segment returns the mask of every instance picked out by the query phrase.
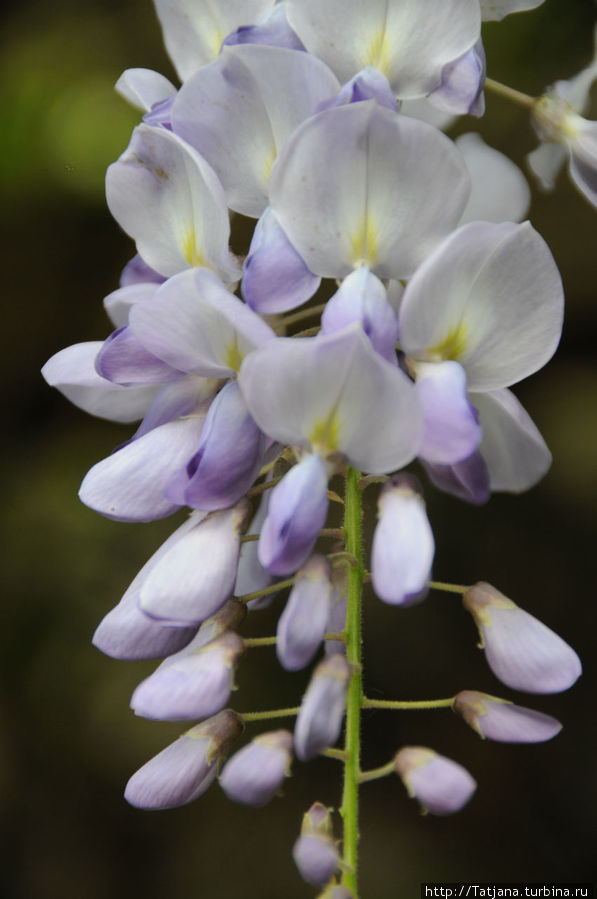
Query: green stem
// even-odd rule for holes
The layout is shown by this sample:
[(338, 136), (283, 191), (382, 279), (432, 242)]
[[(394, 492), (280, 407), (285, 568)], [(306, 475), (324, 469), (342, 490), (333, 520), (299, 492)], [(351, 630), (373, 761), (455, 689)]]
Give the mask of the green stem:
[(375, 769), (361, 772), (358, 782), (363, 783), (382, 778), (387, 776), (395, 772), (395, 765), (393, 760), (385, 765)]
[(530, 96), (515, 89), (509, 87), (501, 83), (490, 78), (486, 78), (484, 84), (485, 88), (525, 108), (532, 108), (537, 99)]
[(454, 593), (463, 594), (470, 588), (466, 586), (442, 582), (434, 581), (430, 581), (429, 584), (430, 589)]
[(451, 707), (454, 701), (454, 697), (445, 699), (414, 701), (379, 700), (364, 698), (362, 708), (371, 708), (397, 710), (420, 710), (442, 708), (447, 708)]
[(275, 645), (277, 641), (277, 636), (269, 636), (266, 637), (243, 638), (243, 642), (246, 648), (256, 647), (267, 646)]
[(346, 474), (345, 517), (344, 525), (347, 552), (354, 556), (355, 564), (348, 568), (346, 628), (347, 638), (347, 658), (351, 668), (351, 678), (347, 694), (344, 779), (342, 802), (340, 811), (343, 819), (343, 865), (342, 884), (358, 899), (357, 868), (359, 832), (358, 825), (358, 781), (360, 773), (360, 718), (363, 699), (361, 665), (362, 656), (361, 603), (363, 575), (361, 530), (362, 524), (361, 497), (359, 487), (360, 473), (350, 467)]
[(274, 583), (270, 586), (254, 592), (236, 597), (236, 599), (240, 602), (246, 603), (254, 599), (274, 593), (291, 586), (294, 584), (294, 577)]
[(266, 720), (283, 717), (293, 717), (297, 715), (300, 707), (293, 707), (289, 708), (285, 708), (260, 712), (241, 713), (237, 713), (243, 722), (248, 722)]

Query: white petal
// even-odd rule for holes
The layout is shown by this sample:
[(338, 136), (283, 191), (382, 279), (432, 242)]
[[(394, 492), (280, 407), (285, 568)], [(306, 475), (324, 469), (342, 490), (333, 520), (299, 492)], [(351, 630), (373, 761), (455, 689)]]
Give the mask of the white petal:
[(570, 145), (571, 154), (570, 159), (570, 174), (576, 186), (594, 206), (597, 206), (597, 122), (586, 122), (582, 120), (582, 127), (577, 135)]
[(388, 79), (399, 98), (424, 96), (440, 84), (442, 67), (470, 49), (479, 37), (480, 23), (479, 7), (476, 0), (445, 0), (440, 4), (432, 0), (356, 0), (287, 0), (287, 16), (289, 23), (309, 51), (325, 61), (344, 83), (368, 64), (378, 68)]
[(403, 487), (400, 483), (391, 486), (389, 481), (379, 498), (379, 519), (375, 529), (372, 547), (372, 574), (375, 593), (384, 601), (396, 605), (407, 604), (420, 596), (426, 588), (429, 581), (435, 546), (433, 534), (427, 517), (423, 500), (415, 491)]
[(458, 361), (466, 370), (469, 390), (485, 391), (510, 385), (535, 372), (550, 359), (559, 342), (563, 315), (563, 293), (559, 273), (546, 243), (528, 222), (518, 225), (507, 223), (497, 224), (477, 222), (463, 226), (443, 242), (418, 270), (407, 286), (400, 309), (400, 341), (406, 353), (416, 359), (434, 361), (449, 359)]
[(107, 295), (104, 300), (104, 307), (106, 312), (114, 325), (117, 329), (128, 325), (129, 313), (132, 306), (141, 301), (151, 298), (159, 286), (159, 283), (135, 283), (120, 288)]
[(106, 179), (107, 200), (111, 213), (126, 233), (136, 241), (138, 252), (146, 263), (161, 274), (168, 277), (190, 267), (205, 265), (211, 267), (228, 283), (241, 276), (228, 250), (230, 228), (224, 191), (213, 170), (192, 147), (166, 129), (140, 125), (135, 129), (129, 146), (120, 159), (108, 168)]
[(247, 357), (241, 367), (240, 385), (252, 415), (265, 433), (285, 444), (305, 446), (327, 455), (337, 452), (344, 454), (354, 466), (372, 473), (385, 473), (399, 468), (412, 459), (418, 448), (422, 431), (422, 417), (413, 385), (399, 369), (382, 359), (375, 351), (359, 326), (355, 325), (329, 337), (309, 338), (277, 338)]
[(138, 387), (123, 387), (105, 379), (96, 372), (95, 361), (99, 351), (104, 345), (102, 341), (90, 341), (68, 347), (52, 356), (44, 366), (41, 373), (49, 385), (58, 389), (70, 402), (92, 415), (118, 422), (131, 422), (141, 419), (145, 414), (161, 385), (154, 385)]
[(558, 144), (543, 144), (527, 155), (526, 160), (529, 167), (534, 174), (538, 179), (542, 188), (547, 191), (553, 190), (557, 176), (567, 157), (567, 152), (565, 147)]
[(248, 216), (258, 217), (267, 205), (268, 181), (272, 165), (281, 146), (300, 123), (314, 113), (319, 104), (333, 97), (340, 89), (339, 81), (321, 61), (306, 53), (283, 48), (248, 44), (224, 48), (216, 61), (198, 71), (182, 88), (173, 106), (172, 119), (174, 131), (195, 147), (215, 170), (224, 186), (229, 207)]
[(380, 278), (404, 278), (410, 276), (417, 265), (440, 239), (452, 230), (462, 213), (469, 192), (469, 180), (462, 158), (452, 142), (437, 130), (417, 120), (399, 115), (372, 100), (326, 110), (303, 123), (285, 145), (275, 163), (270, 180), (270, 202), (276, 216), (291, 242), (313, 272), (324, 277), (342, 278), (355, 268), (365, 264)]
[(498, 391), (471, 395), (471, 400), (479, 412), (483, 435), (480, 450), (489, 470), (491, 490), (519, 493), (532, 487), (545, 475), (551, 464), (551, 454), (540, 433), (522, 406), (511, 391), (503, 389)]
[(126, 445), (91, 468), (82, 482), (79, 495), (82, 502), (109, 518), (128, 521), (151, 521), (172, 514), (179, 506), (166, 498), (165, 491), (178, 470), (187, 463), (197, 448), (204, 417), (199, 415), (170, 422), (154, 429)]
[(154, 104), (170, 98), (176, 94), (176, 89), (169, 80), (159, 73), (145, 68), (134, 68), (125, 70), (115, 84), (116, 91), (134, 106), (148, 112)]
[(149, 301), (137, 305), (131, 312), (131, 329), (139, 340), (152, 354), (182, 370), (211, 378), (228, 378), (237, 371), (245, 355), (275, 336), (273, 330), (243, 302), (229, 292), (213, 272), (204, 267), (183, 272), (166, 281)]
[(471, 194), (461, 219), (461, 224), (479, 220), (494, 222), (512, 221), (519, 222), (525, 218), (530, 204), (530, 189), (522, 172), (508, 157), (486, 144), (478, 133), (466, 133), (456, 139), (456, 145), (464, 157), (471, 180)]
[(148, 614), (155, 618), (182, 626), (201, 622), (215, 613), (231, 595), (235, 581), (240, 543), (240, 531), (248, 511), (248, 501), (243, 501), (233, 508), (212, 514), (184, 536), (155, 565), (142, 586), (140, 594), (140, 607)]
[(239, 27), (253, 24), (270, 10), (275, 0), (190, 0), (154, 0), (157, 14), (162, 26), (166, 48), (182, 81), (188, 78), (194, 71), (212, 60), (218, 55), (223, 39)]

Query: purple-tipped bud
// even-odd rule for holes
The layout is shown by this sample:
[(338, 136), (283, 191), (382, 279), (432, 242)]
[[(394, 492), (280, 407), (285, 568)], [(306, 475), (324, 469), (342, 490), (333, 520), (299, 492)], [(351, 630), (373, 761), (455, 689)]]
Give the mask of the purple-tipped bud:
[(376, 68), (372, 66), (366, 66), (352, 78), (343, 85), (339, 93), (331, 101), (325, 101), (319, 105), (318, 111), (351, 103), (361, 102), (373, 99), (380, 105), (388, 108), (395, 112), (398, 110), (398, 104), (393, 91), (386, 77)]
[(433, 484), (443, 491), (475, 505), (481, 505), (488, 501), (491, 491), (489, 473), (486, 462), (479, 451), (475, 451), (467, 458), (453, 465), (432, 464), (422, 460), (423, 464)]
[(395, 347), (398, 336), (398, 321), (395, 313), (388, 301), (384, 285), (365, 265), (354, 271), (343, 280), (338, 290), (327, 303), (321, 318), (321, 334), (327, 335), (337, 332), (355, 322), (360, 324), (375, 350), (388, 361), (396, 363), (396, 352)]
[(396, 772), (401, 778), (411, 798), (417, 798), (423, 809), (437, 815), (447, 815), (458, 811), (469, 801), (477, 786), (475, 781), (466, 769), (458, 763), (424, 747), (404, 747), (396, 754), (394, 762)]
[(293, 671), (303, 668), (310, 662), (324, 638), (329, 617), (331, 596), (333, 588), (331, 579), (332, 571), (330, 563), (324, 556), (315, 555), (298, 571), (286, 606), (278, 622), (276, 649), (279, 661), (286, 670)]
[(189, 803), (204, 793), (216, 777), (218, 763), (225, 754), (229, 745), (242, 731), (242, 722), (232, 710), (226, 710), (194, 727), (148, 762), (131, 777), (125, 790), (125, 799), (133, 806), (144, 809), (164, 809), (176, 807)]
[(220, 784), (230, 799), (250, 806), (261, 807), (268, 803), (278, 791), (285, 777), (289, 775), (289, 770), (292, 757), (292, 734), (285, 730), (279, 730), (259, 736), (229, 759), (220, 776)]
[(327, 492), (328, 472), (325, 462), (319, 454), (306, 456), (286, 474), (271, 492), (269, 500), (268, 513), (262, 529), (258, 547), (258, 558), (263, 567), (275, 574), (286, 575), (297, 570), (309, 556), (327, 516), (328, 502)]
[(285, 2), (277, 2), (269, 13), (264, 16), (253, 25), (240, 27), (225, 38), (221, 46), (251, 43), (254, 44), (267, 45), (299, 50), (305, 49), (301, 41), (288, 24), (285, 12)]
[(455, 60), (445, 65), (442, 70), (442, 80), (440, 86), (430, 94), (428, 98), (437, 108), (454, 115), (459, 115), (468, 113), (478, 117), (483, 115), (485, 108), (483, 89), (486, 72), (486, 59), (482, 41), (480, 38), (474, 47)]
[(264, 437), (249, 412), (237, 382), (233, 381), (225, 385), (210, 405), (202, 431), (198, 449), (187, 465), (169, 485), (167, 495), (173, 502), (204, 510), (225, 509), (237, 502), (251, 486), (261, 466), (264, 450)]
[(303, 817), (300, 836), (295, 843), (293, 849), (293, 857), (303, 879), (314, 886), (323, 886), (328, 882), (338, 866), (339, 860), (336, 845), (333, 839), (333, 830), (330, 810), (321, 803), (315, 802)]
[(152, 569), (140, 590), (140, 607), (149, 616), (164, 622), (182, 626), (200, 623), (215, 613), (231, 595), (235, 582), (240, 544), (240, 534), (250, 510), (250, 503), (242, 499), (237, 505), (230, 509), (212, 513), (186, 534), (166, 553)]
[(475, 619), (488, 663), (496, 677), (508, 686), (531, 693), (556, 693), (568, 689), (582, 673), (582, 666), (576, 653), (565, 641), (537, 619), (522, 609), (488, 583), (479, 582), (464, 593), (463, 604)]
[(242, 293), (248, 305), (260, 314), (269, 314), (287, 311), (305, 303), (318, 289), (321, 279), (310, 271), (301, 257), (291, 244), (271, 209), (267, 206), (256, 226), (243, 268)]
[(227, 704), (232, 688), (235, 669), (238, 661), (244, 650), (243, 639), (229, 630), (199, 649), (178, 653), (175, 661), (165, 660), (159, 668), (136, 688), (131, 699), (131, 707), (138, 716), (159, 720), (189, 720), (208, 717), (221, 710)]
[(339, 737), (345, 710), (345, 700), (350, 677), (350, 665), (342, 654), (334, 654), (326, 657), (315, 669), (299, 710), (294, 733), (295, 753), (301, 760), (308, 761), (324, 749), (333, 745)]
[(452, 708), (482, 737), (501, 742), (520, 743), (542, 742), (551, 739), (560, 732), (562, 725), (555, 718), (537, 711), (518, 706), (508, 701), (476, 691), (462, 691), (455, 697)]
[(374, 534), (372, 550), (372, 579), (376, 594), (387, 603), (407, 605), (424, 597), (430, 577), (434, 551), (434, 537), (428, 521), (418, 482), (408, 475), (397, 475), (385, 484), (378, 501), (378, 522)]

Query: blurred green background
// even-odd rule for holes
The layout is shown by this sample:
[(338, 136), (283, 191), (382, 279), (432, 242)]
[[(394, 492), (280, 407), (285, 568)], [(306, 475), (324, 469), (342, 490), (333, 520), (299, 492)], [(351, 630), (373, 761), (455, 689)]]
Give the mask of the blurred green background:
[[(47, 357), (70, 343), (105, 337), (110, 330), (100, 300), (116, 287), (120, 269), (134, 250), (110, 218), (103, 199), (104, 168), (123, 151), (137, 116), (112, 90), (118, 75), (126, 67), (145, 66), (172, 76), (150, 0), (12, 1), (2, 12), (1, 248), (4, 289), (5, 424), (2, 536), (4, 586), (0, 635), (0, 793), (2, 809), (0, 896), (4, 899), (103, 899), (222, 896), (299, 899), (311, 893), (298, 877), (289, 854), (302, 814), (315, 798), (335, 807), (339, 797), (338, 763), (327, 759), (296, 766), (282, 798), (258, 811), (232, 805), (215, 786), (200, 801), (180, 810), (146, 814), (126, 806), (121, 793), (131, 773), (185, 728), (136, 719), (127, 707), (131, 691), (154, 664), (118, 662), (104, 657), (89, 644), (96, 623), (116, 603), (137, 570), (175, 525), (174, 520), (138, 527), (103, 520), (77, 502), (77, 487), (87, 469), (128, 436), (130, 430), (88, 418), (46, 387), (38, 372)], [(594, 880), (597, 784), (595, 707), (597, 492), (597, 292), (597, 215), (562, 176), (555, 195), (534, 194), (531, 217), (554, 251), (567, 290), (567, 318), (560, 352), (547, 368), (516, 391), (542, 430), (554, 454), (554, 465), (543, 483), (524, 497), (496, 496), (481, 510), (426, 491), (437, 542), (436, 577), (461, 583), (486, 578), (573, 643), (585, 663), (585, 675), (568, 694), (517, 700), (555, 715), (566, 724), (562, 734), (548, 745), (523, 747), (483, 743), (449, 712), (370, 713), (365, 723), (365, 766), (383, 764), (402, 742), (427, 744), (465, 764), (479, 781), (478, 793), (462, 814), (446, 820), (420, 816), (396, 778), (368, 785), (362, 792), (362, 899), (417, 898), (420, 881), (589, 881)], [(475, 629), (455, 598), (435, 593), (421, 606), (403, 612), (369, 599), (366, 610), (365, 674), (370, 695), (400, 698), (444, 696), (468, 687), (511, 697), (492, 677), (475, 645)], [(591, 0), (548, 0), (540, 10), (484, 26), (489, 74), (531, 94), (578, 71), (590, 59), (596, 8)], [(245, 710), (295, 703), (308, 676), (282, 674), (270, 649), (261, 649), (242, 665), (236, 706)], [(462, 121), (458, 130), (476, 130), (520, 163), (535, 142), (523, 112), (490, 95), (485, 119)], [(253, 615), (247, 631), (272, 634), (280, 601), (272, 610)]]

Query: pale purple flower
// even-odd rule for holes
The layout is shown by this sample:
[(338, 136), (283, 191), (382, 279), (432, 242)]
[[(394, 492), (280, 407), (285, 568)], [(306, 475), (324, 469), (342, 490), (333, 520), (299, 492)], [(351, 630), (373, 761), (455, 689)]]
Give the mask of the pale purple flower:
[(232, 508), (211, 513), (194, 528), (182, 536), (154, 565), (141, 586), (140, 593), (140, 609), (152, 618), (178, 626), (198, 624), (213, 615), (231, 596), (235, 581), (240, 547), (240, 535), (250, 510), (248, 500), (243, 499)]
[(293, 858), (302, 877), (309, 884), (320, 887), (328, 882), (338, 866), (339, 860), (337, 848), (332, 838), (320, 835), (314, 835), (302, 834), (296, 841), (293, 848)]
[(164, 809), (177, 807), (189, 803), (204, 793), (216, 778), (218, 765), (230, 744), (242, 732), (242, 722), (232, 710), (225, 710), (194, 727), (148, 762), (131, 777), (125, 789), (125, 798), (131, 805), (144, 809)]
[(199, 648), (189, 646), (163, 662), (154, 673), (139, 684), (131, 697), (131, 707), (137, 715), (147, 718), (169, 721), (205, 718), (219, 711), (227, 704), (233, 685), (235, 669), (244, 650), (243, 640), (232, 631), (227, 631)]
[(247, 44), (224, 47), (218, 58), (192, 75), (181, 88), (173, 104), (172, 125), (174, 132), (195, 148), (213, 169), (222, 183), (229, 208), (257, 219), (268, 205), (268, 180), (276, 155), (299, 124), (313, 114), (320, 103), (336, 95), (340, 87), (338, 80), (323, 62), (310, 54), (273, 46)]
[(197, 0), (154, 0), (156, 11), (162, 27), (165, 46), (181, 80), (185, 80), (195, 71), (217, 57), (225, 37), (240, 27), (254, 24), (269, 12), (274, 5), (275, 0)]
[(325, 657), (315, 669), (306, 692), (303, 697), (297, 719), (294, 734), (295, 754), (303, 761), (308, 761), (324, 749), (334, 744), (339, 736), (345, 711), (345, 700), (350, 677), (350, 666), (343, 654), (333, 654)]
[(339, 857), (337, 847), (333, 837), (332, 824), (330, 810), (320, 802), (315, 802), (304, 815), (301, 828), (301, 834), (295, 843), (293, 849), (293, 858), (304, 880), (315, 886), (323, 886), (328, 882), (339, 864)]
[(371, 565), (374, 590), (379, 597), (386, 602), (397, 605), (407, 605), (424, 597), (430, 577), (435, 547), (433, 535), (426, 513), (418, 482), (413, 478), (406, 475), (397, 475), (384, 485), (378, 500), (378, 520), (373, 537)]
[(344, 278), (359, 266), (366, 266), (380, 278), (408, 278), (436, 244), (455, 227), (464, 209), (469, 191), (469, 180), (463, 160), (451, 141), (431, 126), (396, 113), (372, 100), (327, 109), (308, 119), (293, 132), (279, 153), (273, 166), (269, 182), (270, 205), (287, 237), (313, 273), (325, 277)]
[(278, 659), (284, 668), (291, 671), (298, 670), (306, 666), (313, 658), (325, 635), (330, 613), (331, 596), (333, 588), (331, 577), (332, 569), (328, 560), (322, 555), (313, 555), (296, 573), (295, 580), (285, 608), (278, 622), (276, 648)]
[(588, 66), (570, 80), (558, 80), (550, 90), (536, 101), (532, 109), (531, 119), (539, 138), (543, 143), (526, 157), (529, 166), (545, 190), (553, 189), (558, 172), (568, 156), (570, 175), (575, 185), (593, 205), (597, 207), (597, 122), (587, 120), (582, 117), (589, 107), (591, 88), (597, 76), (597, 27), (594, 31), (594, 55)]
[(329, 472), (325, 462), (319, 454), (307, 455), (286, 474), (270, 493), (267, 515), (263, 524), (258, 545), (258, 560), (263, 567), (273, 574), (284, 575), (293, 572), (305, 562), (313, 548), (327, 515), (328, 504), (327, 489)]
[(516, 705), (508, 701), (476, 691), (462, 691), (456, 695), (452, 707), (481, 737), (501, 742), (522, 743), (542, 742), (551, 739), (558, 734), (562, 726), (556, 719), (546, 714)]
[(556, 693), (568, 689), (582, 673), (581, 663), (575, 651), (560, 637), (540, 621), (525, 611), (489, 584), (480, 582), (467, 590), (463, 598), (464, 607), (472, 614), (478, 629), (488, 663), (494, 674), (507, 686), (532, 693)]
[(257, 807), (267, 804), (279, 790), (285, 777), (289, 776), (292, 757), (292, 734), (284, 729), (259, 735), (229, 759), (224, 767), (220, 776), (220, 784), (229, 798), (237, 802)]
[(370, 0), (365, 4), (356, 0), (287, 0), (286, 7), (288, 21), (309, 52), (315, 54), (325, 61), (344, 83), (367, 65), (377, 67), (388, 79), (395, 93), (401, 98), (424, 96), (440, 84), (443, 67), (470, 49), (478, 39), (480, 28), (480, 12), (477, 0), (445, 0), (439, 5), (433, 0)]
[(106, 196), (111, 213), (126, 233), (134, 239), (140, 256), (154, 270), (167, 277), (196, 266), (211, 266), (227, 284), (239, 280), (239, 269), (228, 248), (230, 226), (224, 191), (214, 171), (195, 149), (167, 129), (142, 124), (134, 130), (129, 146), (119, 159), (108, 168), (106, 179)]
[(470, 773), (460, 764), (424, 747), (408, 747), (401, 748), (394, 760), (396, 772), (401, 778), (410, 796), (416, 798), (424, 810), (436, 815), (445, 815), (457, 812), (471, 799), (477, 785)]
[(321, 278), (313, 274), (287, 238), (269, 205), (263, 212), (256, 225), (247, 256), (243, 265), (242, 294), (248, 305), (257, 312), (264, 314), (280, 313), (295, 308), (308, 300), (320, 286)]

